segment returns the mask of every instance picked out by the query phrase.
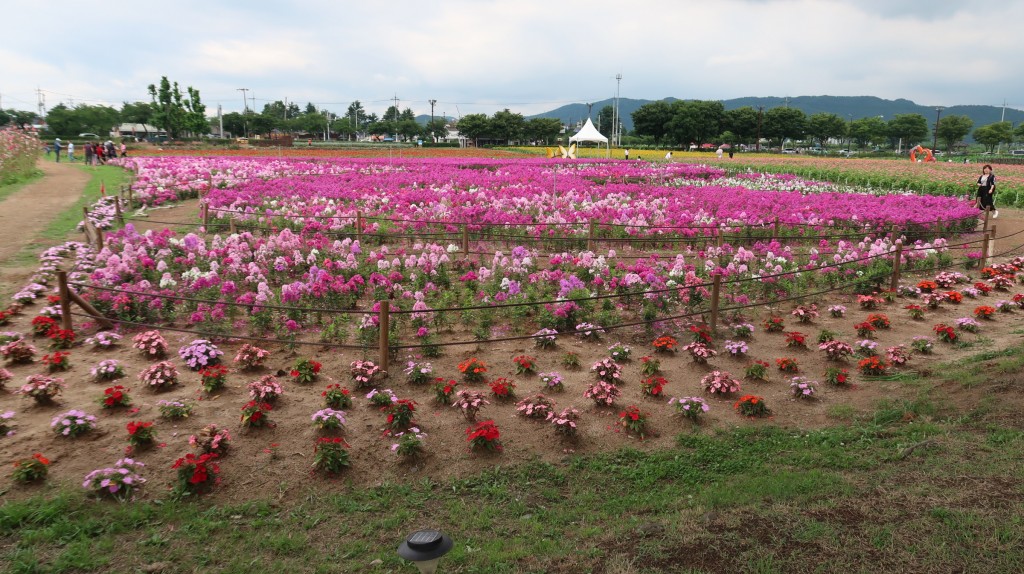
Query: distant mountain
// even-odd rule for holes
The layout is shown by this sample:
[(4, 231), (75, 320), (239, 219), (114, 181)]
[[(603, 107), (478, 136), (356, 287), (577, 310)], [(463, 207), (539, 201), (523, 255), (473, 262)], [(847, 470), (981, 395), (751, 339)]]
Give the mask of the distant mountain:
[[(801, 96), (796, 97), (744, 97), (722, 101), (726, 110), (747, 106), (756, 108), (763, 105), (766, 110), (776, 107), (787, 106), (802, 110), (808, 115), (822, 112), (835, 114), (847, 120), (876, 116), (882, 116), (886, 121), (898, 114), (922, 114), (932, 126), (936, 116), (935, 108), (918, 104), (906, 99), (888, 100), (871, 96)], [(1004, 109), (997, 106), (969, 105), (958, 105), (945, 108), (941, 115), (967, 115), (974, 123), (974, 128), (1000, 121)], [(568, 125), (587, 117), (588, 109), (586, 104), (575, 103), (563, 106), (547, 112), (527, 117), (527, 119), (535, 117), (558, 118)], [(633, 130), (632, 113), (641, 106), (656, 100), (620, 98), (619, 108), (625, 128), (629, 131)], [(1005, 108), (1005, 120), (1018, 124), (1024, 121), (1024, 111), (1011, 108)], [(614, 105), (614, 99), (606, 99), (593, 103), (590, 118), (596, 118), (599, 111), (606, 105)], [(664, 98), (668, 103), (678, 98)]]

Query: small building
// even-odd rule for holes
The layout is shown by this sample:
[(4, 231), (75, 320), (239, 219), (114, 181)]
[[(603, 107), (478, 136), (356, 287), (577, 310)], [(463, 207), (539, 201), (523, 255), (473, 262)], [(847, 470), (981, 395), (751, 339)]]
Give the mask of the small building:
[(132, 137), (143, 139), (150, 137), (167, 136), (166, 131), (148, 124), (129, 123), (125, 123), (116, 126), (112, 129), (110, 135), (115, 138)]

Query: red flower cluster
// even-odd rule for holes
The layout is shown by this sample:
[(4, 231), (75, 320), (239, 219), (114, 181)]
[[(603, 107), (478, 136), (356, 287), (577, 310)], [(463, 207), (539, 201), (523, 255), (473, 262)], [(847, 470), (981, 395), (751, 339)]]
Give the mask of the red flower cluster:
[(917, 284), (917, 288), (921, 290), (922, 292), (929, 293), (935, 290), (939, 287), (935, 281), (927, 280), (922, 280)]
[(870, 324), (877, 329), (887, 329), (891, 326), (889, 320), (885, 314), (869, 314), (867, 318), (866, 322)]
[(783, 331), (784, 327), (784, 318), (777, 316), (771, 316), (764, 321), (763, 325), (767, 332), (779, 332)]
[(995, 309), (990, 306), (984, 305), (978, 307), (974, 309), (974, 313), (976, 317), (984, 319), (991, 319), (992, 315), (995, 313)]
[(259, 402), (253, 399), (241, 408), (243, 412), (241, 419), (243, 426), (249, 426), (256, 427), (266, 425), (269, 420), (268, 414), (273, 408), (271, 404), (264, 402)]
[(199, 492), (207, 489), (212, 478), (220, 472), (219, 465), (213, 462), (219, 456), (215, 453), (205, 453), (198, 456), (192, 453), (188, 453), (184, 457), (177, 459), (171, 468), (179, 471), (179, 478), (182, 482), (181, 487), (185, 490)]
[(788, 332), (786, 335), (786, 342), (788, 346), (795, 347), (806, 348), (806, 334), (799, 332)]
[(957, 335), (954, 329), (947, 325), (941, 323), (934, 326), (933, 330), (939, 338), (948, 343), (954, 343), (957, 339)]
[(694, 342), (701, 342), (710, 344), (712, 341), (712, 336), (709, 329), (705, 326), (697, 325), (690, 325), (688, 330), (692, 333)]
[(34, 335), (39, 336), (48, 336), (51, 330), (57, 328), (58, 322), (53, 318), (45, 316), (38, 316), (32, 319), (31, 324)]
[(535, 370), (534, 357), (525, 355), (521, 355), (514, 358), (513, 361), (516, 365), (517, 374), (526, 374), (531, 373)]
[(791, 358), (780, 358), (776, 359), (776, 363), (780, 371), (786, 372), (795, 373), (799, 371), (799, 367), (796, 360)]
[(130, 406), (130, 399), (128, 396), (128, 390), (124, 387), (120, 385), (115, 385), (115, 386), (105, 389), (103, 398), (101, 400), (101, 405), (105, 408), (112, 408), (120, 406)]
[(502, 448), (500, 441), (500, 432), (493, 420), (486, 420), (466, 429), (467, 440), (470, 444), (471, 449), (482, 447), (492, 451), (500, 451)]
[(643, 394), (654, 397), (661, 396), (664, 388), (668, 381), (662, 376), (653, 376), (642, 380), (641, 384)]
[(57, 348), (70, 348), (73, 344), (75, 340), (75, 334), (73, 330), (67, 329), (68, 330), (57, 328), (56, 327), (49, 330), (46, 335), (52, 342), (52, 345)]
[(762, 396), (751, 395), (743, 395), (739, 400), (734, 403), (734, 409), (742, 415), (750, 417), (757, 417), (766, 415), (770, 412)]
[(889, 364), (876, 356), (872, 356), (863, 359), (859, 361), (858, 366), (863, 374), (868, 375), (873, 375), (877, 376), (884, 375), (889, 366)]
[(490, 382), (489, 385), (494, 395), (500, 399), (505, 399), (513, 397), (516, 386), (514, 382), (504, 377), (500, 377)]
[(678, 342), (674, 337), (668, 336), (662, 336), (657, 338), (653, 341), (653, 345), (656, 351), (669, 353), (674, 351), (678, 344)]

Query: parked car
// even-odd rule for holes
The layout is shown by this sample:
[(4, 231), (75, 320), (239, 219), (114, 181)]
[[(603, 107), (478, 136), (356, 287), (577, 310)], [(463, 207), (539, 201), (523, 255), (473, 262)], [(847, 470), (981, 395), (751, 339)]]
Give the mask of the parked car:
[(1024, 150), (1012, 150), (1011, 149), (1010, 154), (1014, 156), (1024, 156)]
[(784, 148), (781, 153), (786, 154), (796, 154), (798, 153), (796, 149), (792, 148)]
[(79, 137), (86, 138), (99, 138), (98, 134), (92, 133), (81, 133), (80, 132)]

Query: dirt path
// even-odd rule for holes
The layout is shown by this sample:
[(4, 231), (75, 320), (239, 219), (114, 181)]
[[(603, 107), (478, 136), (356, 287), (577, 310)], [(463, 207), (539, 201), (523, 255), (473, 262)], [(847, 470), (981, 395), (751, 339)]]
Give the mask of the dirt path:
[(42, 170), (44, 177), (0, 201), (0, 292), (9, 293), (18, 288), (34, 270), (36, 265), (29, 268), (17, 266), (12, 260), (24, 247), (32, 242), (43, 229), (60, 213), (77, 202), (90, 178), (89, 174), (66, 162), (58, 163), (52, 161), (40, 160), (37, 166)]

